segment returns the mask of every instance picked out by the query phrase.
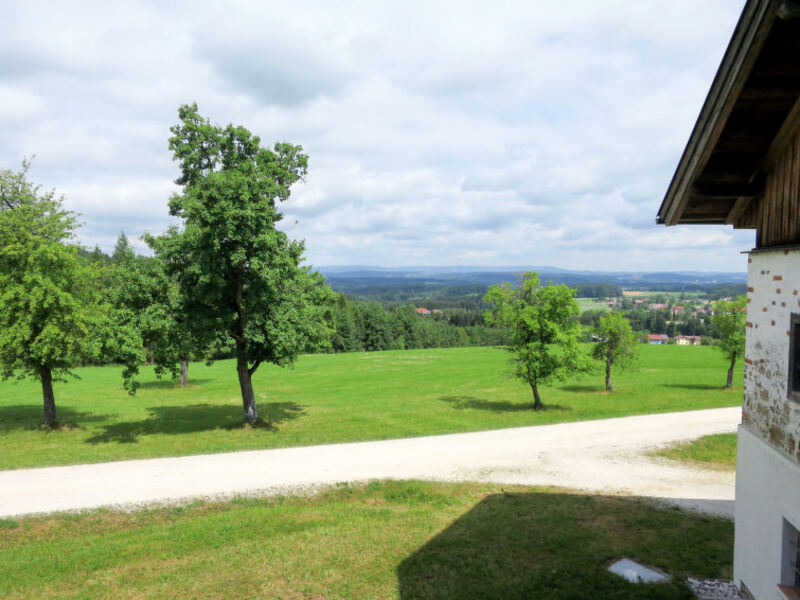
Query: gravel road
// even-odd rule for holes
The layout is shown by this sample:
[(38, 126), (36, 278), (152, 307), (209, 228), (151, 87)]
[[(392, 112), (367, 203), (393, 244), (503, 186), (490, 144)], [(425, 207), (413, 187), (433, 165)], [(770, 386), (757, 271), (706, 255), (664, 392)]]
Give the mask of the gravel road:
[(379, 441), (81, 465), (0, 471), (0, 517), (111, 506), (126, 508), (153, 503), (184, 501), (191, 498), (226, 497), (239, 494), (271, 494), (302, 493), (335, 483), (385, 479), (469, 480), (513, 484), (551, 485), (606, 494), (625, 494), (665, 499), (690, 507), (726, 515), (733, 515), (734, 473), (699, 469), (645, 456), (652, 449), (710, 434), (736, 431), (742, 409), (735, 407), (446, 435)]

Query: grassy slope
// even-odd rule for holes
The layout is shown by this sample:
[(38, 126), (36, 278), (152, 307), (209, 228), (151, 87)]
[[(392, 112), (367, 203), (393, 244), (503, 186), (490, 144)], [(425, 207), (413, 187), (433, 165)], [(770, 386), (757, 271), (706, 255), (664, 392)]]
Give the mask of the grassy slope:
[(733, 470), (736, 466), (737, 433), (726, 433), (706, 436), (693, 441), (677, 445), (657, 452), (656, 455), (679, 461), (693, 463), (706, 467), (712, 467)]
[[(514, 487), (503, 492), (488, 485), (405, 482), (381, 482), (362, 487), (340, 487), (311, 498), (249, 499), (125, 513), (101, 511), (80, 515), (55, 516), (0, 522), (0, 596), (7, 598), (417, 598), (627, 598), (690, 598), (684, 577), (730, 578), (734, 527), (731, 521), (664, 509), (630, 498), (577, 495)], [(663, 569), (677, 578), (669, 584), (633, 585), (605, 571), (612, 559), (627, 556)]]
[(243, 426), (240, 397), (233, 362), (223, 360), (211, 366), (191, 364), (190, 385), (184, 389), (156, 380), (151, 369), (143, 369), (143, 384), (136, 397), (128, 397), (122, 389), (119, 367), (79, 368), (80, 380), (55, 385), (59, 421), (66, 425), (55, 432), (38, 428), (42, 415), (40, 388), (36, 382), (0, 383), (0, 469), (252, 449), (393, 438), (652, 413), (736, 405), (741, 402), (741, 392), (722, 390), (726, 368), (723, 358), (711, 347), (639, 346), (640, 358), (637, 370), (614, 376), (615, 393), (605, 394), (600, 372), (565, 384), (544, 387), (542, 397), (549, 410), (536, 413), (530, 410), (530, 389), (508, 377), (507, 354), (495, 348), (467, 348), (304, 356), (293, 371), (265, 365), (256, 373), (254, 384), (262, 416), (271, 420), (271, 428)]

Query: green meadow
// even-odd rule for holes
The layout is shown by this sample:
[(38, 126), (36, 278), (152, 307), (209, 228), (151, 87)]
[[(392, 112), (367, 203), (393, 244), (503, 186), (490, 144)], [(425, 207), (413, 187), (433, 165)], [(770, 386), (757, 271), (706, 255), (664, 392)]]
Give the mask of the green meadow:
[(737, 433), (724, 433), (705, 436), (698, 439), (676, 445), (657, 451), (655, 455), (692, 464), (705, 468), (716, 468), (726, 470), (734, 470), (736, 466)]
[(189, 385), (184, 388), (156, 378), (151, 368), (143, 368), (141, 387), (134, 398), (123, 391), (119, 366), (77, 368), (78, 378), (54, 385), (60, 426), (54, 430), (42, 428), (41, 392), (37, 381), (0, 382), (0, 469), (56, 465), (406, 437), (739, 405), (741, 401), (742, 368), (737, 371), (736, 390), (723, 390), (727, 364), (712, 347), (640, 346), (636, 369), (613, 374), (614, 393), (605, 393), (601, 371), (541, 389), (546, 411), (533, 412), (529, 387), (508, 377), (508, 355), (501, 349), (481, 347), (302, 356), (293, 370), (264, 365), (254, 376), (254, 386), (263, 424), (245, 425), (233, 361), (219, 361), (210, 366), (193, 362), (189, 372)]
[[(256, 498), (127, 512), (103, 511), (0, 521), (0, 595), (4, 598), (289, 598), (400, 598), (565, 599), (569, 598), (684, 599), (692, 597), (684, 578), (731, 578), (733, 521), (656, 506), (641, 499), (572, 494), (560, 490), (468, 483), (401, 482), (385, 481), (359, 486), (341, 486), (311, 497)], [(659, 568), (674, 576), (669, 583), (631, 584), (606, 570), (613, 560), (625, 556)]]

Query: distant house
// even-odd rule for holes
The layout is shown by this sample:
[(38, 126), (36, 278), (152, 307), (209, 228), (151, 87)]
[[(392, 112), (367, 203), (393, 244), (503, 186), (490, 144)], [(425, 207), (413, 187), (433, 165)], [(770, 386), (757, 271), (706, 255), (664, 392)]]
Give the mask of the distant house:
[(439, 315), (443, 315), (443, 311), (439, 309), (433, 309), (432, 311), (431, 309), (431, 314)]
[(695, 336), (679, 335), (674, 338), (677, 345), (690, 345), (692, 346), (701, 345), (701, 336)]
[(673, 306), (672, 311), (673, 315), (676, 315), (681, 314), (685, 311), (685, 307), (680, 305), (677, 305)]
[(649, 310), (657, 310), (655, 311), (663, 310), (667, 310), (669, 307), (669, 305), (665, 303), (652, 303), (648, 305)]
[(663, 345), (667, 344), (669, 340), (669, 336), (665, 334), (649, 334), (648, 337), (648, 344), (659, 345)]
[(658, 213), (658, 222), (667, 225), (713, 225), (755, 230), (755, 247), (747, 254), (748, 274), (744, 401), (738, 436), (735, 502), (734, 578), (745, 598), (777, 600), (800, 597), (800, 303), (800, 29), (800, 3), (796, 0), (748, 0)]
[(416, 312), (420, 315), (430, 315), (431, 311), (426, 308), (422, 307), (418, 308), (416, 308)]

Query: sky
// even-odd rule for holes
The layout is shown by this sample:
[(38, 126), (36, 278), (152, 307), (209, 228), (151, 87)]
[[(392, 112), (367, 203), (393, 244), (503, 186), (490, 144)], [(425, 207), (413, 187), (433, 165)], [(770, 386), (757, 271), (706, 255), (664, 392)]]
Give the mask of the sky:
[(29, 178), (64, 195), (66, 207), (81, 214), (80, 243), (109, 251), (122, 230), (144, 251), (141, 234), (162, 232), (172, 221), (166, 209), (178, 172), (167, 145), (179, 104), (197, 102), (202, 115), (221, 125), (232, 123), (246, 127), (270, 146), (278, 140), (301, 145), (310, 156), (308, 177), (293, 187), (281, 227), (293, 238), (305, 240), (307, 262), (316, 265), (548, 265), (571, 269), (744, 271), (755, 234), (722, 226), (657, 226), (655, 216), (742, 9), (743, 0), (589, 0), (494, 2), (266, 2), (88, 1), (50, 2), (0, 0), (0, 167), (17, 170), (23, 157), (35, 156)]

